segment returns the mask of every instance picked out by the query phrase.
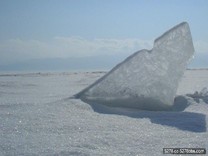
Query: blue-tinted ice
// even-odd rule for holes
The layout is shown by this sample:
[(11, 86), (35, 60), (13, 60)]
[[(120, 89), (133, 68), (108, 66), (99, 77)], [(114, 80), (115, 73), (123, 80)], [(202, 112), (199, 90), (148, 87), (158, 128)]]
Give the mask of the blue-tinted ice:
[(114, 107), (122, 107), (135, 108), (149, 110), (168, 110), (173, 104), (179, 81), (183, 74), (189, 61), (193, 57), (194, 49), (192, 39), (188, 23), (184, 22), (174, 27), (155, 40), (153, 50), (148, 50), (144, 49), (137, 52), (130, 56), (97, 81), (79, 93), (74, 96), (77, 98), (79, 98), (85, 102), (89, 103), (98, 104), (102, 104)]

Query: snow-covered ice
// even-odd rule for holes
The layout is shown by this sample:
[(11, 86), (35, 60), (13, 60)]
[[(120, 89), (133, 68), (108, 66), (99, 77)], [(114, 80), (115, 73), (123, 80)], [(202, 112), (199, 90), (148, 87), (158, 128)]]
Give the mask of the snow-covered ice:
[[(13, 74), (0, 76), (0, 156), (40, 156), (66, 156), (70, 155), (87, 156), (107, 155), (140, 156), (157, 156), (162, 155), (163, 148), (186, 148), (204, 148), (208, 149), (208, 135), (207, 131), (208, 119), (208, 103), (203, 100), (207, 96), (205, 88), (208, 88), (208, 70), (186, 70), (181, 82), (179, 84), (175, 101), (174, 106), (183, 105), (183, 109), (177, 109), (173, 112), (159, 111), (144, 111), (108, 107), (103, 105), (104, 109), (92, 107), (78, 99), (70, 99), (69, 97), (80, 91), (104, 75), (104, 72), (61, 73)], [(197, 90), (200, 96), (193, 97)]]
[(118, 107), (137, 108), (147, 110), (168, 110), (172, 109), (172, 107), (176, 93), (179, 81), (183, 74), (189, 60), (193, 57), (194, 49), (191, 35), (188, 23), (184, 22), (171, 29), (155, 40), (154, 46), (152, 50), (142, 50), (135, 53), (122, 62), (101, 78), (91, 85), (79, 93), (75, 95), (76, 98), (80, 98), (85, 102), (92, 104), (92, 105), (101, 104), (114, 107)]

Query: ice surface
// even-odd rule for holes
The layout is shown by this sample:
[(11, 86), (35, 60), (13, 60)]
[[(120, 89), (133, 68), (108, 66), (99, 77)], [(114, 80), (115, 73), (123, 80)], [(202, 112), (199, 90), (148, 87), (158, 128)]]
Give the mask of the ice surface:
[(79, 98), (85, 102), (93, 104), (102, 104), (114, 107), (125, 107), (142, 109), (149, 110), (168, 110), (172, 106), (177, 89), (179, 81), (183, 74), (187, 64), (189, 60), (193, 57), (194, 51), (191, 34), (189, 28), (188, 23), (184, 22), (174, 27), (155, 40), (153, 50), (141, 50), (135, 53), (119, 64), (115, 67), (108, 73), (91, 85), (79, 93), (74, 96), (77, 98)]
[[(198, 103), (194, 102), (193, 98), (189, 97), (187, 102), (191, 103), (184, 111), (178, 112), (154, 112), (138, 110), (134, 109), (132, 110), (108, 107), (103, 105), (97, 105), (106, 107), (110, 110), (102, 110), (103, 114), (95, 111), (87, 104), (78, 99), (66, 99), (86, 87), (106, 73), (95, 72), (81, 73), (43, 74), (9, 75), (0, 75), (0, 156), (79, 156), (99, 156), (103, 155), (112, 156), (160, 156), (164, 147), (169, 147), (176, 148), (180, 147), (191, 148), (204, 148), (208, 149), (208, 133), (207, 129), (208, 121), (208, 105), (201, 101)], [(187, 70), (181, 81), (178, 90), (180, 94), (193, 93), (197, 90), (201, 91), (204, 87), (208, 87), (208, 70)], [(179, 100), (178, 103), (183, 101)]]

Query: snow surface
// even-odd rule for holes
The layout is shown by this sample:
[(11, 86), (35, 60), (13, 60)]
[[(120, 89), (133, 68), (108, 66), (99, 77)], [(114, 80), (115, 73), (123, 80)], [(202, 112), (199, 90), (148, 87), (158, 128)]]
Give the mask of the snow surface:
[[(199, 147), (208, 149), (208, 135), (207, 131), (208, 119), (208, 106), (207, 102), (203, 100), (207, 95), (202, 88), (208, 87), (208, 70), (187, 70), (180, 83), (174, 105), (177, 110), (172, 112), (154, 111), (141, 111), (128, 109), (114, 108), (105, 106), (96, 108), (78, 99), (70, 99), (69, 97), (80, 91), (105, 74), (104, 72), (62, 73), (41, 73), (0, 75), (0, 156), (34, 156), (38, 155), (49, 156), (59, 156), (77, 155), (81, 156), (118, 155), (127, 156), (131, 155), (147, 156), (151, 155), (156, 156), (162, 155), (163, 148), (177, 147), (182, 148), (188, 147), (193, 148)], [(197, 90), (200, 96), (194, 96)]]
[(102, 104), (114, 107), (119, 107), (136, 108), (146, 110), (170, 110), (174, 102), (174, 98), (177, 90), (178, 84), (186, 68), (188, 61), (193, 57), (194, 49), (191, 35), (188, 24), (184, 22), (171, 29), (155, 40), (154, 46), (152, 50), (142, 50), (135, 53), (114, 68), (108, 73), (100, 79), (79, 93), (75, 95), (76, 98), (80, 98), (85, 102), (92, 104)]

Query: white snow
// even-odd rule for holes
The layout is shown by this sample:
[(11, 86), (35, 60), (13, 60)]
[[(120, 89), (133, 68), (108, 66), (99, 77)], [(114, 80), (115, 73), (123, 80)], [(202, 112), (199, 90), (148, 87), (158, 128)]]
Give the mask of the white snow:
[(207, 130), (208, 120), (208, 104), (200, 98), (208, 96), (203, 92), (200, 97), (198, 95), (199, 102), (190, 96), (186, 96), (186, 94), (193, 95), (197, 90), (199, 94), (203, 88), (208, 87), (208, 70), (187, 70), (184, 75), (178, 89), (175, 104), (184, 106), (183, 110), (178, 109), (174, 112), (156, 111), (141, 111), (103, 106), (100, 110), (85, 103), (78, 99), (70, 99), (69, 97), (80, 91), (104, 75), (105, 73), (100, 72), (78, 73), (53, 73), (13, 75), (0, 75), (0, 155), (23, 155), (27, 156), (38, 155), (47, 156), (51, 155), (70, 156), (77, 155), (81, 156), (86, 155), (95, 156), (99, 155), (132, 156), (145, 156), (149, 155), (154, 156), (162, 155), (163, 148), (204, 148), (208, 149), (208, 134)]
[(80, 98), (85, 102), (92, 104), (103, 104), (108, 106), (117, 107), (137, 108), (147, 110), (169, 110), (173, 104), (179, 81), (181, 78), (188, 62), (193, 56), (194, 50), (191, 35), (188, 24), (184, 22), (176, 26), (165, 33), (160, 37), (155, 40), (154, 46), (152, 50), (142, 50), (135, 53), (114, 68), (108, 73), (100, 79), (79, 93), (75, 95), (76, 98)]

